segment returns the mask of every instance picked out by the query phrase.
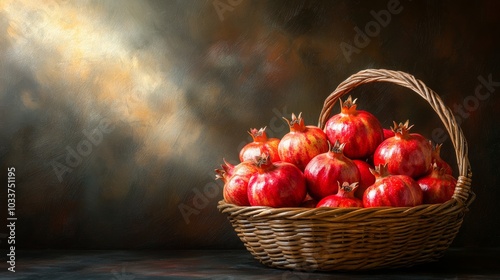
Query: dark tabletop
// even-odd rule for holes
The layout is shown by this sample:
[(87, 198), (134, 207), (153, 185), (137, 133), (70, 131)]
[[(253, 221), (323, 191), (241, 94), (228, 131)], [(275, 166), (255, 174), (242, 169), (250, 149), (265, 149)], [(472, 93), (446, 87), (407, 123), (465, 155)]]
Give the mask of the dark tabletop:
[(269, 268), (260, 264), (245, 250), (152, 251), (21, 251), (17, 253), (15, 273), (9, 272), (4, 268), (0, 275), (0, 279), (99, 279), (122, 280), (155, 279), (295, 279), (420, 279), (500, 279), (500, 248), (496, 249), (449, 249), (444, 257), (437, 262), (429, 263), (408, 268), (349, 272), (299, 272)]

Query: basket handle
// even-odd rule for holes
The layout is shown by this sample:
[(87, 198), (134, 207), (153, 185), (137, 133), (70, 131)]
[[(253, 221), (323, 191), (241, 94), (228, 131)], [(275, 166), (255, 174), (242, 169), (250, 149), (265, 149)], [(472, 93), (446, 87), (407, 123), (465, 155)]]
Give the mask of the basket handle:
[(349, 77), (338, 86), (325, 100), (322, 110), (320, 114), (318, 126), (323, 129), (330, 115), (332, 109), (339, 98), (347, 94), (357, 86), (373, 82), (389, 82), (411, 89), (427, 101), (440, 118), (449, 134), (453, 145), (455, 149), (459, 173), (457, 184), (453, 198), (460, 203), (464, 204), (468, 207), (474, 199), (475, 195), (471, 189), (471, 180), (472, 174), (468, 157), (468, 149), (466, 140), (461, 129), (458, 125), (452, 111), (444, 104), (439, 95), (429, 88), (421, 81), (409, 74), (403, 72), (383, 69), (367, 69), (354, 74)]

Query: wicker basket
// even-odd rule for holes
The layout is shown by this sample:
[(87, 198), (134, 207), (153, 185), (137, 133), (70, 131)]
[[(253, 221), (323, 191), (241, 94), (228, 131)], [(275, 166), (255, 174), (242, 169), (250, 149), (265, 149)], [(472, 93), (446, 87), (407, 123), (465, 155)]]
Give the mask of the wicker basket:
[(403, 72), (387, 70), (370, 69), (356, 73), (340, 84), (335, 91), (326, 98), (319, 120), (319, 126), (323, 128), (336, 101), (357, 86), (372, 82), (389, 82), (411, 89), (425, 99), (439, 116), (450, 135), (456, 154), (459, 173), (458, 182), (452, 199), (444, 204), (423, 205), (414, 207), (344, 208), (292, 208), (242, 207), (219, 201), (218, 208), (221, 212), (227, 214), (238, 236), (251, 254), (263, 264), (271, 267), (304, 271), (358, 270), (403, 267), (436, 260), (443, 255), (457, 234), (470, 204), (475, 196), (471, 189), (471, 173), (467, 153), (467, 145), (462, 132), (449, 108), (445, 106), (439, 96), (422, 82), (411, 75)]

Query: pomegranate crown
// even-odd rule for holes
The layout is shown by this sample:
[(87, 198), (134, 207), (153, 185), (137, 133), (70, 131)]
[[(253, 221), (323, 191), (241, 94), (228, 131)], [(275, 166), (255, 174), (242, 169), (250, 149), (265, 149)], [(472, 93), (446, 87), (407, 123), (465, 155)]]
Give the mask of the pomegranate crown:
[(388, 168), (387, 163), (385, 164), (380, 164), (377, 166), (375, 166), (375, 169), (369, 168), (370, 172), (377, 178), (381, 178), (386, 177), (390, 175), (388, 171)]
[(429, 140), (429, 144), (431, 145), (432, 149), (434, 155), (438, 156), (440, 155), (440, 151), (442, 146), (442, 143), (438, 143), (434, 145), (433, 145), (431, 140)]
[(267, 127), (263, 127), (258, 130), (255, 128), (250, 129), (248, 132), (252, 138), (254, 142), (265, 142), (267, 139), (267, 135), (265, 131)]
[(224, 182), (228, 181), (226, 180), (233, 174), (231, 174), (234, 168), (234, 165), (231, 164), (224, 159), (223, 158), (224, 163), (222, 164), (221, 165), (221, 169), (215, 169), (215, 174), (216, 172), (215, 180), (220, 179)]
[(339, 100), (341, 109), (341, 112), (347, 114), (351, 114), (356, 112), (357, 104), (355, 104), (357, 100), (357, 98), (353, 100), (351, 95), (343, 102), (340, 98)]
[(305, 126), (303, 118), (301, 117), (302, 111), (297, 117), (293, 112), (292, 115), (291, 120), (286, 119), (288, 118), (283, 117), (284, 120), (286, 121), (290, 128), (290, 131), (303, 131), (305, 128)]
[(355, 182), (351, 184), (348, 183), (350, 182), (343, 182), (341, 185), (339, 181), (337, 181), (339, 188), (340, 191), (341, 189), (344, 193), (348, 193), (353, 192), (358, 188), (359, 184), (358, 182)]
[(262, 168), (271, 165), (272, 163), (270, 159), (270, 155), (269, 152), (265, 152), (260, 155), (261, 156), (256, 156), (254, 159), (254, 163), (258, 168)]
[(329, 151), (333, 153), (339, 154), (343, 154), (343, 151), (346, 143), (339, 143), (341, 142), (337, 139), (335, 143), (332, 145), (331, 146), (331, 142), (328, 141), (329, 147)]
[(393, 122), (394, 126), (390, 128), (396, 135), (400, 136), (400, 137), (408, 134), (408, 131), (415, 125), (409, 125), (409, 120), (406, 120), (406, 122), (404, 124), (400, 122), (398, 125), (394, 120)]
[(439, 167), (437, 164), (435, 159), (433, 159), (431, 165), (431, 171), (434, 176), (441, 176), (445, 174), (445, 168)]

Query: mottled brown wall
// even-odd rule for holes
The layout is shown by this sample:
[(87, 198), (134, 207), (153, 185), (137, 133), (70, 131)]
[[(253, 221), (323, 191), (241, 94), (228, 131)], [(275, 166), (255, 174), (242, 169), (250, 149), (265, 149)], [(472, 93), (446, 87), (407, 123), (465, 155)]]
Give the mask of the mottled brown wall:
[[(16, 190), (17, 240), (19, 248), (242, 248), (224, 215), (217, 212), (216, 205), (221, 196), (221, 183), (214, 181), (213, 169), (222, 163), (222, 157), (235, 163), (239, 148), (248, 140), (247, 129), (268, 126), (269, 134), (276, 137), (285, 135), (287, 128), (280, 117), (302, 112), (308, 124), (316, 124), (324, 98), (349, 75), (366, 68), (385, 68), (405, 71), (414, 75), (440, 94), (445, 103), (456, 111), (470, 146), (470, 159), (473, 170), (473, 187), (478, 196), (453, 246), (498, 246), (500, 238), (498, 166), (500, 135), (497, 122), (500, 85), (500, 7), (497, 1), (260, 1), (238, 0), (176, 1), (48, 1), (0, 1), (0, 179), (6, 183), (8, 166), (16, 167)], [(385, 125), (408, 119), (427, 137), (442, 126), (429, 108), (415, 94), (394, 86), (379, 84), (360, 87), (353, 94), (359, 98), (359, 106), (376, 114)], [(450, 141), (444, 138), (443, 157), (453, 162), (454, 156)], [(6, 187), (0, 193), (1, 208), (6, 208)], [(0, 221), (6, 221), (6, 212), (1, 209)], [(180, 209), (194, 212), (183, 216)]]

